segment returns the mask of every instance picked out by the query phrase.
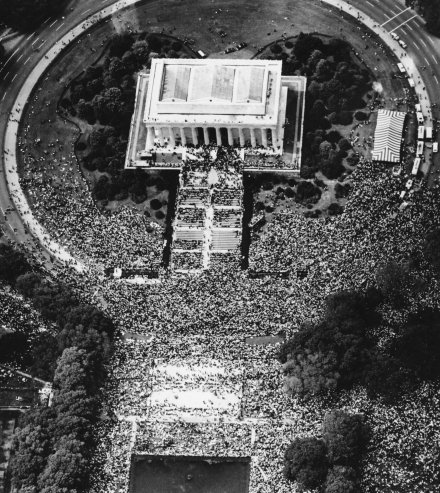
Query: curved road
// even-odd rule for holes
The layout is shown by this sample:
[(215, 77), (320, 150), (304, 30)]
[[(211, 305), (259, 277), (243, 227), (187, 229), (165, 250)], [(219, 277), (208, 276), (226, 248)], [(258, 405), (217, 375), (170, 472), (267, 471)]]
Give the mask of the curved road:
[[(14, 51), (0, 67), (0, 124), (2, 128), (0, 134), (0, 148), (4, 149), (5, 130), (9, 118), (14, 119), (15, 102), (20, 90), (31, 72), (44, 57), (46, 52), (76, 26), (103, 9), (113, 4), (115, 0), (74, 0), (66, 9), (63, 16), (46, 19), (41, 27), (33, 33), (24, 36)], [(404, 54), (407, 60), (413, 61), (416, 67), (427, 66), (426, 70), (420, 71), (423, 78), (420, 88), (425, 86), (431, 102), (440, 103), (439, 91), (440, 87), (440, 41), (425, 31), (423, 19), (411, 9), (405, 7), (403, 1), (389, 0), (352, 0), (351, 5), (375, 21), (382, 31), (395, 32), (408, 44), (406, 51), (396, 46), (394, 50), (400, 58)], [(25, 226), (25, 221), (15, 209), (7, 187), (4, 166), (4, 156), (2, 155), (0, 163), (0, 221), (5, 224), (5, 234), (15, 242), (21, 244), (26, 243), (28, 248), (32, 249), (37, 258), (47, 266), (51, 266), (50, 254), (42, 249), (38, 241), (32, 238)], [(435, 157), (435, 169), (440, 166), (438, 153)], [(432, 116), (438, 118), (438, 109), (434, 108)], [(418, 78), (414, 77), (418, 85)]]

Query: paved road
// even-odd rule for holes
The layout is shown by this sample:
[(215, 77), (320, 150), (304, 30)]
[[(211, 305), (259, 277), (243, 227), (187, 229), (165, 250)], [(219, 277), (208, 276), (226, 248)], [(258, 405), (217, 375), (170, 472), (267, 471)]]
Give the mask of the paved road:
[[(407, 58), (413, 61), (415, 66), (419, 68), (423, 79), (419, 84), (419, 80), (414, 78), (417, 85), (425, 88), (431, 103), (440, 104), (440, 40), (426, 32), (424, 20), (413, 10), (406, 7), (403, 0), (352, 0), (351, 4), (376, 21), (378, 25), (390, 33), (394, 31), (407, 45), (406, 50), (399, 49), (396, 54), (407, 53)], [(438, 153), (433, 155), (434, 161), (429, 179), (431, 185), (440, 167), (440, 157)], [(427, 114), (437, 120), (440, 116), (439, 108), (432, 108), (432, 113)], [(440, 143), (440, 135), (437, 134), (436, 140)], [(428, 165), (430, 153), (428, 151), (427, 160)], [(426, 70), (420, 70), (422, 66), (426, 66)], [(423, 169), (426, 171), (427, 166)]]
[[(43, 59), (47, 50), (78, 25), (102, 9), (113, 4), (115, 0), (73, 0), (60, 18), (48, 18), (38, 30), (23, 37), (21, 41), (0, 68), (0, 147), (4, 148), (5, 129), (8, 118), (14, 119), (15, 112), (19, 113), (23, 109), (14, 105), (20, 90), (32, 71)], [(428, 34), (423, 27), (424, 22), (414, 11), (405, 8), (401, 0), (396, 5), (395, 0), (353, 0), (351, 4), (377, 23), (376, 28), (387, 32), (396, 31), (408, 45), (407, 54), (394, 42), (396, 54), (404, 57), (407, 66), (413, 64), (414, 70), (409, 69), (409, 73), (413, 73), (418, 91), (425, 87), (429, 98), (434, 102), (439, 101), (440, 62), (440, 41)], [(33, 248), (39, 259), (48, 265), (49, 254), (41, 249), (39, 242), (32, 239), (25, 226), (25, 219), (14, 210), (6, 211), (14, 207), (7, 188), (4, 167), (4, 155), (0, 159), (0, 221), (3, 222), (7, 214), (7, 222), (4, 229), (8, 237), (18, 243), (26, 243)], [(419, 86), (417, 70), (422, 65), (427, 65), (427, 70), (421, 72), (423, 80)], [(430, 119), (430, 111), (422, 97), (425, 108), (425, 115)], [(434, 117), (439, 116), (436, 109)], [(437, 154), (436, 163), (440, 159)]]
[[(115, 0), (73, 0), (67, 7), (63, 14), (56, 18), (47, 18), (36, 31), (23, 37), (14, 50), (0, 67), (0, 149), (4, 148), (5, 131), (9, 116), (14, 114), (14, 103), (21, 88), (31, 72), (44, 57), (46, 51), (74, 27), (105, 7), (114, 4)], [(6, 183), (4, 155), (0, 156), (0, 222), (4, 225), (3, 229), (7, 237), (18, 244), (26, 244), (28, 249), (32, 250), (37, 260), (47, 267), (52, 267), (51, 256), (32, 236), (25, 225), (25, 221), (15, 209)]]

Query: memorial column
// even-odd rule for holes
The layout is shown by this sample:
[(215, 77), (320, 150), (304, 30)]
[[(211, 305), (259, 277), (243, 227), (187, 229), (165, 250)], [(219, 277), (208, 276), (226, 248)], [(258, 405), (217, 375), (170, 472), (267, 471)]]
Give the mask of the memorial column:
[(191, 127), (192, 137), (193, 145), (198, 145), (198, 140), (197, 129), (195, 127)]
[(185, 134), (184, 127), (180, 127), (181, 140), (181, 144), (182, 146), (186, 146), (186, 138)]
[(228, 142), (229, 146), (233, 146), (234, 142), (233, 143), (233, 138), (232, 129), (228, 127), (227, 130)]
[(251, 145), (253, 148), (256, 147), (256, 139), (255, 130), (254, 128), (250, 128)]
[(221, 135), (220, 128), (216, 127), (215, 129), (216, 133), (216, 141), (218, 146), (221, 146), (222, 144), (222, 140)]

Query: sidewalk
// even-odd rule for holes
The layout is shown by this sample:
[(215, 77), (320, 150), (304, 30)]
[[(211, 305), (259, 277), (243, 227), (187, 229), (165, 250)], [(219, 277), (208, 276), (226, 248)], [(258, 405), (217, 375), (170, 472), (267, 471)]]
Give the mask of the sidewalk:
[(45, 55), (34, 68), (21, 88), (14, 105), (6, 127), (4, 149), (4, 165), (7, 184), (16, 209), (20, 214), (24, 223), (31, 233), (50, 254), (62, 263), (71, 267), (81, 273), (88, 270), (86, 264), (76, 259), (60, 244), (52, 240), (48, 232), (37, 220), (33, 214), (26, 197), (20, 185), (17, 167), (17, 156), (16, 152), (19, 124), (22, 117), (25, 104), (30, 98), (34, 87), (43, 74), (65, 48), (88, 29), (104, 19), (112, 16), (116, 12), (135, 3), (139, 0), (122, 0), (100, 11), (78, 25), (65, 35), (47, 51)]

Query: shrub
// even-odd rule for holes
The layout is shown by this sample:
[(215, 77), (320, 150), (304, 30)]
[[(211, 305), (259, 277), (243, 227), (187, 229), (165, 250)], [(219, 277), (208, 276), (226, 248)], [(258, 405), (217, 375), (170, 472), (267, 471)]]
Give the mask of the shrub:
[(286, 197), (291, 198), (295, 197), (295, 193), (293, 189), (289, 186), (290, 187), (286, 187), (285, 192)]
[(157, 212), (156, 210), (155, 216), (157, 219), (162, 220), (166, 217), (164, 212), (162, 210), (158, 210)]
[(342, 138), (338, 143), (340, 149), (344, 151), (347, 151), (351, 149), (352, 147), (352, 146), (349, 140), (345, 138)]
[(309, 203), (313, 203), (313, 204), (318, 202), (322, 194), (321, 190), (312, 183), (307, 181), (303, 181), (298, 184), (296, 192), (296, 200), (301, 203), (305, 205)]
[(255, 204), (255, 209), (257, 212), (265, 210), (265, 206), (263, 202), (259, 201)]
[(294, 45), (293, 45), (292, 41), (289, 40), (285, 42), (285, 47), (289, 49), (293, 48)]
[(316, 438), (296, 438), (286, 450), (285, 455), (284, 473), (286, 478), (292, 481), (296, 481), (301, 491), (308, 489), (314, 489), (319, 487), (324, 483), (327, 473), (326, 447), (324, 442)]
[(343, 210), (343, 207), (339, 204), (335, 202), (330, 204), (327, 210), (329, 215), (332, 216), (342, 214)]
[(426, 238), (423, 248), (423, 252), (426, 258), (431, 264), (434, 269), (438, 272), (440, 272), (440, 228), (438, 228), (429, 233)]
[(283, 51), (281, 46), (279, 44), (275, 43), (270, 48), (271, 52), (275, 54), (279, 54)]
[(359, 121), (364, 121), (368, 119), (368, 114), (362, 111), (357, 111), (354, 116)]
[(150, 201), (150, 205), (151, 209), (156, 210), (156, 211), (160, 209), (161, 209), (162, 205), (159, 199), (154, 199)]

